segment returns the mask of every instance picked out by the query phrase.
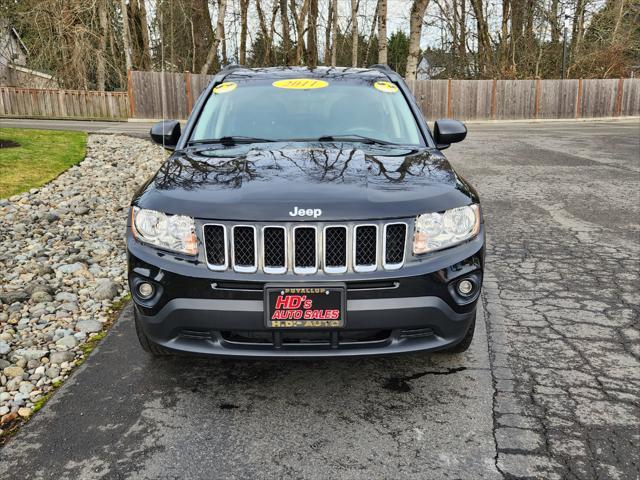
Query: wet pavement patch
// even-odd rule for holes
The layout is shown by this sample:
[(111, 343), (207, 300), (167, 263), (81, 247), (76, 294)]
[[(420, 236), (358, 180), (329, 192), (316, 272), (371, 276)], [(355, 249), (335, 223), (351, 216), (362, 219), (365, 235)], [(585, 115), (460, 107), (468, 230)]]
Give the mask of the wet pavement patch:
[(406, 393), (411, 391), (410, 381), (429, 375), (448, 375), (457, 373), (466, 370), (466, 367), (457, 367), (455, 368), (449, 368), (441, 370), (421, 372), (419, 373), (404, 377), (391, 377), (386, 380), (383, 386), (387, 390), (399, 393)]

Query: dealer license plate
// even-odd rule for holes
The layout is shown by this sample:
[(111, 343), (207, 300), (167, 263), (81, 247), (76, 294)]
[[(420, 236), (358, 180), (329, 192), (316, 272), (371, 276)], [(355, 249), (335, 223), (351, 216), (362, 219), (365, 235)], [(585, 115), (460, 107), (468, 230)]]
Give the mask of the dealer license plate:
[(345, 284), (302, 286), (280, 285), (271, 285), (265, 286), (265, 320), (267, 328), (296, 329), (314, 329), (341, 328), (345, 326), (346, 299), (346, 288)]

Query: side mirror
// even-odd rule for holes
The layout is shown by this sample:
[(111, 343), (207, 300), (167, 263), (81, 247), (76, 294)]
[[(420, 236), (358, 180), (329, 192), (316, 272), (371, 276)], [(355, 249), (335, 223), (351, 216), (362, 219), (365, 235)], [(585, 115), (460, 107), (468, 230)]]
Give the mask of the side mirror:
[(166, 150), (174, 150), (178, 142), (181, 135), (181, 130), (180, 123), (175, 120), (164, 120), (153, 125), (150, 131), (150, 135), (153, 142), (163, 146)]
[(448, 119), (440, 119), (434, 122), (434, 139), (437, 145), (437, 148), (441, 150), (449, 147), (450, 144), (459, 142), (465, 139), (467, 132), (466, 126), (463, 123), (456, 120)]

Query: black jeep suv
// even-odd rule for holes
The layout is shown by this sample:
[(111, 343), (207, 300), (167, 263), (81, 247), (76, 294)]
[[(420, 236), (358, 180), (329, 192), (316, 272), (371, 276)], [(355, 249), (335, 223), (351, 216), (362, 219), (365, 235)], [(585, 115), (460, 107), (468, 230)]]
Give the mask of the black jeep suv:
[(233, 65), (218, 73), (199, 98), (183, 130), (177, 121), (162, 121), (151, 129), (151, 138), (173, 152), (154, 177), (141, 188), (132, 201), (127, 231), (129, 283), (133, 298), (138, 337), (144, 349), (155, 354), (178, 352), (232, 356), (306, 357), (370, 355), (430, 350), (465, 351), (472, 341), (483, 272), (485, 234), (477, 192), (455, 172), (440, 150), (465, 138), (467, 128), (454, 120), (436, 120), (432, 134), (403, 79), (383, 64), (367, 68), (245, 68)]

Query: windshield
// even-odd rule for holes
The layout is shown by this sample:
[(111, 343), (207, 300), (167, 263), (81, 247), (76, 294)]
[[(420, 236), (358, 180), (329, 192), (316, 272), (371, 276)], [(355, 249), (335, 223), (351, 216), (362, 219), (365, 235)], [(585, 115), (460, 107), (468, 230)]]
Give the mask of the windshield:
[(226, 82), (215, 87), (204, 108), (190, 141), (214, 140), (229, 137), (241, 137), (268, 140), (332, 140), (324, 137), (335, 137), (335, 141), (360, 141), (364, 137), (384, 142), (406, 145), (421, 145), (421, 139), (415, 119), (401, 91), (393, 84), (380, 79), (362, 80), (322, 79), (250, 80)]

